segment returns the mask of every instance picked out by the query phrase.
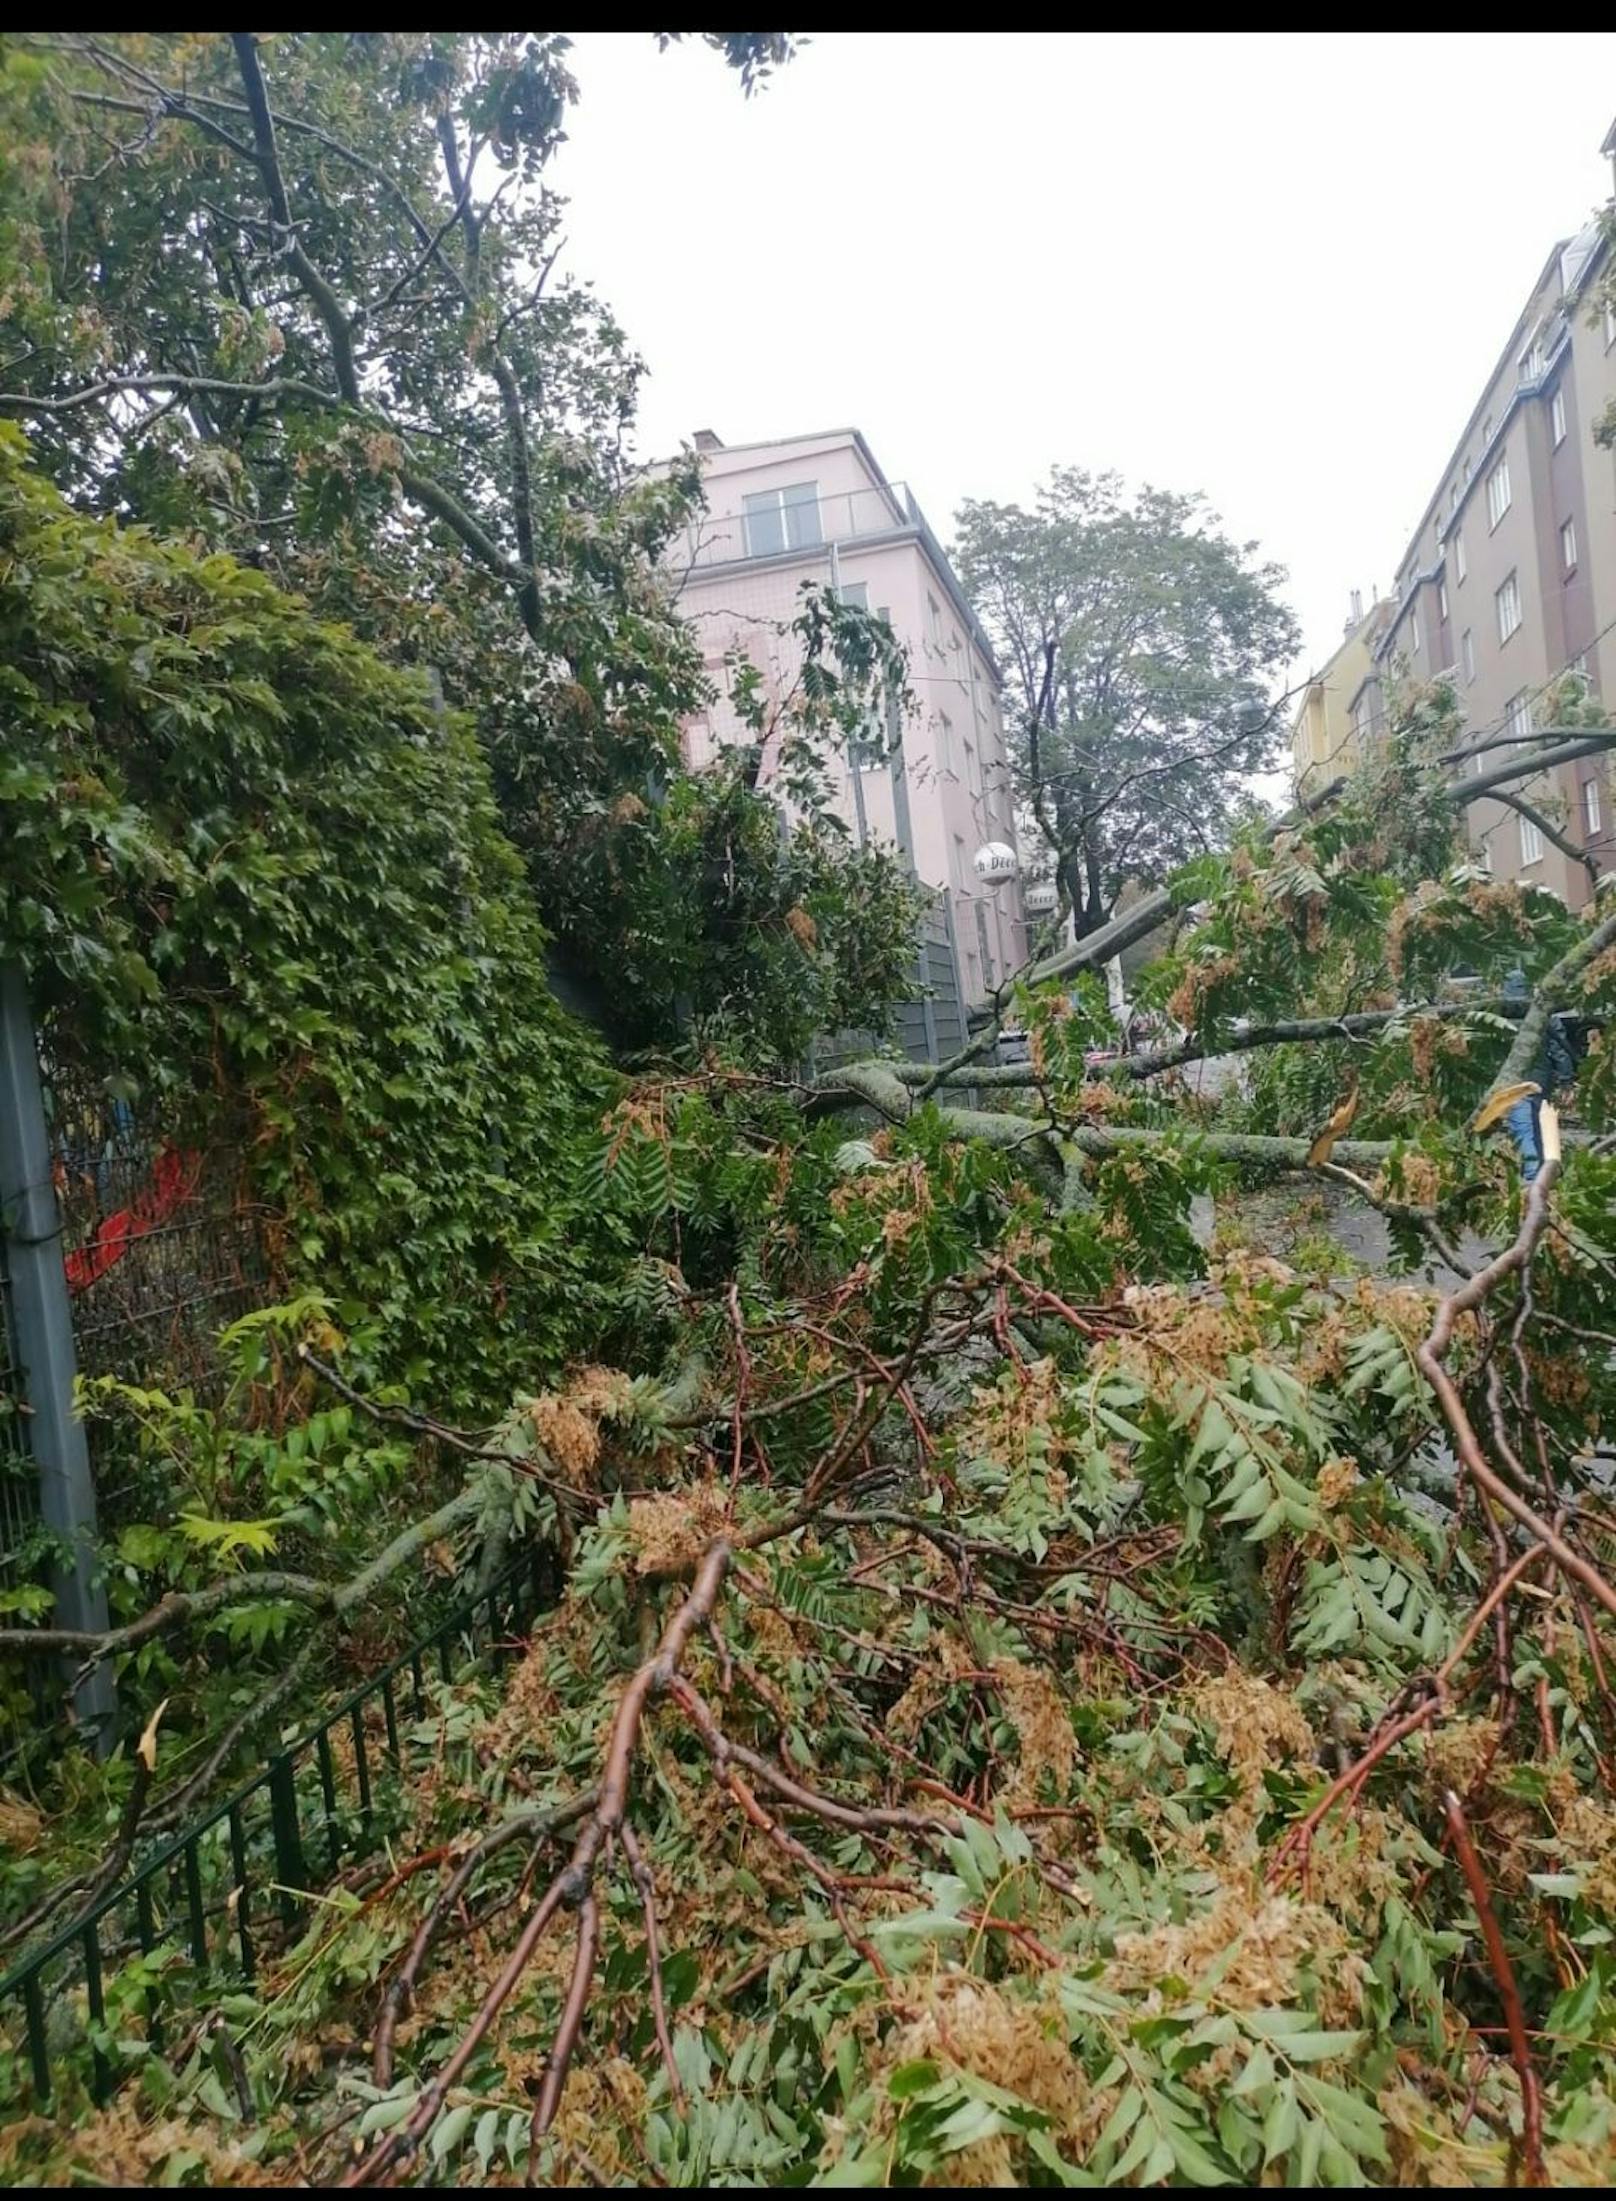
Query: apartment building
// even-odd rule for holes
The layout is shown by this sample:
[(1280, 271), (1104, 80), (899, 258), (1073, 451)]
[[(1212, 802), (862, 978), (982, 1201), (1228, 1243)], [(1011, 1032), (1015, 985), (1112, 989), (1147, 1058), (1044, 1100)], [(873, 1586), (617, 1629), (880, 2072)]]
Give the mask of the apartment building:
[[(1449, 457), (1397, 572), (1393, 614), (1374, 648), (1374, 665), (1348, 706), (1354, 735), (1364, 739), (1384, 724), (1388, 698), (1399, 679), (1450, 675), (1457, 685), (1469, 739), (1486, 732), (1524, 742), (1543, 728), (1546, 689), (1566, 669), (1582, 671), (1606, 706), (1616, 706), (1616, 453), (1594, 441), (1594, 425), (1616, 400), (1616, 313), (1594, 307), (1612, 248), (1598, 220), (1552, 249)], [(1578, 908), (1590, 894), (1587, 872), (1517, 812), (1483, 797), (1467, 812), (1472, 843), (1496, 875), (1536, 881)], [(1610, 785), (1603, 759), (1586, 759), (1522, 790), (1577, 845), (1609, 858), (1616, 853)], [(1601, 148), (1616, 170), (1615, 123)]]
[(1354, 725), (1351, 709), (1375, 671), (1375, 648), (1395, 609), (1388, 600), (1376, 599), (1366, 615), (1360, 592), (1354, 591), (1341, 645), (1318, 671), (1311, 675), (1301, 695), (1290, 731), (1297, 793), (1310, 794), (1339, 776), (1353, 771), (1364, 761), (1364, 730)]
[(737, 650), (755, 665), (773, 702), (789, 694), (801, 665), (791, 628), (804, 582), (812, 578), (887, 619), (907, 652), (914, 705), (897, 743), (874, 739), (833, 764), (833, 797), (855, 840), (907, 850), (919, 879), (947, 898), (965, 999), (977, 1003), (1025, 958), (1026, 928), (1019, 881), (985, 882), (975, 875), (974, 852), (990, 840), (1017, 844), (1002, 716), (1002, 683), (990, 646), (933, 531), (905, 485), (887, 479), (859, 430), (846, 428), (731, 447), (707, 430), (696, 436), (708, 506), (676, 556), (680, 608), (696, 629), (718, 700), (685, 727), (686, 760), (697, 769), (728, 743), (750, 737), (728, 697), (727, 660)]

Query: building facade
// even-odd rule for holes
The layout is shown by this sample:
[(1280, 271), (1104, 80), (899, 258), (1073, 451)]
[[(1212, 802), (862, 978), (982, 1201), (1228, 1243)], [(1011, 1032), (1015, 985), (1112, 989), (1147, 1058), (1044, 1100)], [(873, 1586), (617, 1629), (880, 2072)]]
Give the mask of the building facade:
[[(1595, 442), (1594, 426), (1616, 399), (1616, 313), (1596, 305), (1612, 246), (1597, 219), (1551, 252), (1450, 455), (1397, 572), (1392, 615), (1375, 646), (1373, 667), (1348, 707), (1355, 739), (1384, 727), (1390, 698), (1400, 681), (1451, 677), (1464, 713), (1465, 740), (1523, 741), (1543, 732), (1547, 691), (1564, 671), (1581, 671), (1607, 707), (1616, 705), (1616, 451)], [(1467, 811), (1472, 844), (1496, 875), (1538, 882), (1578, 908), (1591, 892), (1587, 871), (1515, 811), (1483, 797)], [(1605, 759), (1590, 757), (1520, 790), (1572, 843), (1610, 862), (1616, 845)], [(1602, 149), (1616, 167), (1615, 124)]]
[[(684, 728), (686, 760), (697, 769), (728, 743), (752, 738), (729, 698), (727, 662), (737, 652), (756, 666), (771, 704), (788, 696), (801, 666), (792, 626), (804, 581), (814, 580), (887, 619), (909, 657), (909, 682), (915, 701), (896, 746), (876, 739), (832, 763), (833, 799), (855, 840), (906, 849), (921, 880), (947, 899), (965, 998), (978, 1003), (1026, 956), (1026, 929), (1019, 881), (985, 883), (974, 872), (975, 851), (990, 840), (1017, 844), (1002, 716), (1002, 682), (989, 645), (937, 540), (908, 489), (887, 479), (858, 430), (842, 430), (728, 447), (708, 430), (696, 437), (708, 507), (676, 552), (679, 607), (697, 631), (716, 700)], [(760, 783), (770, 776), (766, 749)]]
[(1386, 600), (1377, 600), (1366, 615), (1359, 595), (1354, 591), (1351, 616), (1345, 626), (1343, 643), (1305, 685), (1291, 728), (1295, 783), (1299, 795), (1312, 794), (1338, 776), (1355, 771), (1365, 758), (1365, 730), (1353, 725), (1352, 708), (1375, 671), (1375, 648), (1395, 608)]

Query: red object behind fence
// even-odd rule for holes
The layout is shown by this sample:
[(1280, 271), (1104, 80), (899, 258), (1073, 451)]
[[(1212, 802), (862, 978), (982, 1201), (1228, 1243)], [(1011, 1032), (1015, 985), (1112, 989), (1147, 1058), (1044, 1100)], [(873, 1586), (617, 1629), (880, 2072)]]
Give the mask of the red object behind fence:
[(103, 1218), (84, 1246), (67, 1254), (64, 1265), (70, 1292), (81, 1292), (98, 1281), (126, 1254), (133, 1243), (172, 1218), (194, 1192), (203, 1162), (200, 1153), (164, 1146), (155, 1157), (150, 1184), (137, 1193), (130, 1205)]

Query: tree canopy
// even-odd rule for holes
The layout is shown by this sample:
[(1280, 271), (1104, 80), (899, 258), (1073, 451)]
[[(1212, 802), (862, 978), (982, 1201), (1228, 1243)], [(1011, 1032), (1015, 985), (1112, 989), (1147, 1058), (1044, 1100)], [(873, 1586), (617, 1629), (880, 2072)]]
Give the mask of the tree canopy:
[(1284, 576), (1223, 534), (1201, 498), (1148, 489), (1129, 496), (1117, 476), (1056, 467), (1031, 508), (969, 500), (957, 515), (957, 558), (962, 577), (1009, 669), (1021, 712), (1013, 732), (1012, 777), (1016, 798), (1041, 833), (1079, 934), (1093, 932), (1113, 914), (1125, 884), (1158, 884), (1173, 868), (1226, 841), (1251, 776), (1272, 761), (1277, 739), (1269, 684), (1296, 647), (1296, 625), (1277, 595)]
[[(558, 271), (564, 205), (547, 180), (576, 90), (559, 33), (30, 33), (8, 44), (0, 70), (6, 224), (0, 235), (0, 322), (8, 336), (0, 411), (27, 424), (37, 460), (76, 502), (233, 554), (299, 592), (323, 618), (343, 619), (393, 663), (429, 669), (452, 705), (469, 713), (486, 750), (506, 831), (525, 855), (538, 909), (576, 970), (609, 997), (612, 1037), (629, 1049), (725, 1040), (798, 1053), (822, 1012), (877, 1026), (899, 985), (896, 963), (858, 945), (902, 936), (907, 889), (896, 865), (846, 848), (821, 790), (790, 849), (779, 848), (772, 808), (739, 781), (691, 780), (679, 760), (678, 725), (706, 696), (702, 663), (661, 561), (698, 494), (691, 458), (647, 470), (629, 452), (641, 363), (588, 285)], [(842, 694), (849, 661), (887, 678), (852, 614), (809, 624), (825, 679), (800, 686), (786, 713), (799, 742), (835, 749), (865, 708)], [(750, 90), (792, 54), (790, 33), (703, 33)]]

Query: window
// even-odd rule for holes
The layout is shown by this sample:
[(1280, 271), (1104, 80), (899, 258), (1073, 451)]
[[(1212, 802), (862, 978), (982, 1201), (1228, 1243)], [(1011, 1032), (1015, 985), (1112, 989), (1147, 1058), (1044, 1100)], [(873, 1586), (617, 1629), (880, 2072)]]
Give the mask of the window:
[(1495, 594), (1499, 640), (1506, 643), (1522, 624), (1522, 605), (1517, 575), (1512, 571)]
[(944, 774), (952, 774), (954, 767), (953, 734), (952, 723), (946, 714), (938, 713), (937, 763)]
[(975, 797), (980, 797), (982, 790), (976, 746), (967, 738), (964, 745), (965, 780), (969, 792)]
[(1603, 323), (1605, 348), (1609, 349), (1616, 344), (1616, 304), (1607, 303), (1604, 308)]
[(1550, 413), (1552, 445), (1556, 448), (1564, 441), (1567, 433), (1567, 418), (1563, 386), (1557, 386), (1551, 400)]
[(1591, 778), (1583, 782), (1582, 795), (1585, 841), (1590, 841), (1598, 837), (1602, 830), (1602, 813), (1599, 781)]
[(1568, 575), (1575, 571), (1577, 564), (1577, 544), (1574, 520), (1569, 517), (1562, 525), (1559, 532), (1563, 571)]
[(1473, 684), (1476, 677), (1476, 661), (1473, 632), (1468, 629), (1463, 632), (1461, 639), (1461, 654), (1464, 676), (1466, 684)]
[(952, 838), (952, 857), (954, 882), (956, 889), (963, 890), (966, 878), (966, 856), (964, 838), (956, 833)]
[(778, 554), (786, 550), (816, 545), (822, 541), (817, 484), (810, 482), (744, 495), (743, 503), (747, 556), (758, 557)]
[(941, 653), (943, 646), (943, 634), (941, 610), (936, 600), (928, 592), (927, 599), (927, 611), (929, 638), (933, 646)]
[(1511, 741), (1524, 741), (1530, 739), (1534, 730), (1530, 699), (1525, 690), (1510, 700), (1506, 707), (1505, 720), (1505, 729)]
[(1438, 602), (1439, 618), (1441, 622), (1446, 623), (1450, 615), (1449, 598), (1445, 579), (1439, 581), (1438, 588)]
[(1455, 534), (1453, 538), (1453, 549), (1456, 580), (1462, 586), (1467, 576), (1468, 567), (1462, 531)]
[(1481, 434), (1481, 444), (1484, 451), (1491, 438), (1492, 432), (1492, 415), (1484, 417)]
[(1511, 500), (1511, 488), (1507, 456), (1500, 460), (1487, 479), (1487, 506), (1490, 529), (1495, 529), (1510, 508)]
[(1411, 612), (1408, 631), (1408, 644), (1410, 657), (1417, 656), (1421, 645), (1420, 625), (1418, 611)]
[(1457, 481), (1450, 485), (1449, 499), (1450, 513), (1456, 510), (1459, 493), (1459, 485)]
[(1479, 858), (1483, 869), (1490, 875), (1493, 870), (1493, 855), (1490, 835), (1481, 838), (1478, 850)]
[(1538, 827), (1532, 820), (1523, 816), (1519, 819), (1520, 861), (1523, 867), (1538, 863), (1543, 853), (1542, 837)]
[(863, 582), (841, 584), (839, 591), (839, 599), (845, 605), (865, 612), (869, 611), (868, 594), (868, 584)]

